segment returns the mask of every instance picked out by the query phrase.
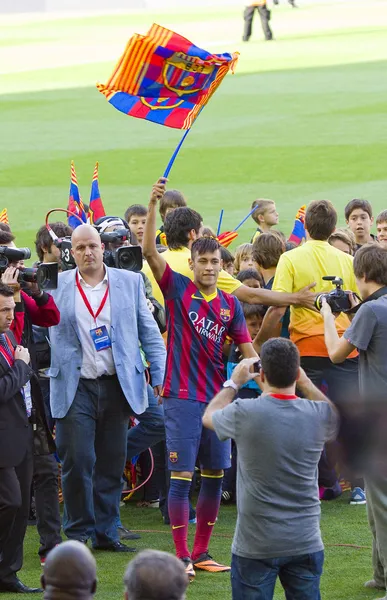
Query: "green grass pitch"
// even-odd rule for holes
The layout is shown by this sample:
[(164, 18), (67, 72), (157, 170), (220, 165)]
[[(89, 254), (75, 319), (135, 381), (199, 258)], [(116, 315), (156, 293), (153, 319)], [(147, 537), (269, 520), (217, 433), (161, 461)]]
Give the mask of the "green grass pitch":
[[(100, 162), (100, 188), (107, 213), (122, 215), (129, 204), (147, 202), (151, 185), (162, 173), (182, 133), (128, 117), (114, 110), (94, 88), (96, 81), (104, 82), (133, 31), (145, 32), (153, 20), (178, 31), (200, 45), (219, 52), (239, 50), (241, 55), (235, 76), (228, 76), (193, 128), (170, 176), (170, 186), (184, 191), (191, 205), (203, 214), (205, 223), (216, 227), (220, 208), (225, 208), (224, 228), (232, 228), (246, 215), (253, 199), (260, 196), (276, 199), (280, 215), (280, 228), (288, 235), (298, 206), (318, 197), (332, 199), (344, 225), (343, 206), (355, 196), (371, 200), (375, 214), (386, 208), (387, 94), (386, 66), (387, 1), (368, 0), (366, 10), (361, 2), (309, 2), (306, 6), (293, 10), (284, 1), (273, 12), (272, 24), (276, 41), (263, 43), (259, 22), (255, 21), (253, 39), (247, 44), (241, 44), (241, 10), (157, 14), (137, 13), (54, 18), (3, 17), (0, 26), (0, 209), (7, 206), (17, 245), (32, 247), (34, 235), (50, 208), (67, 206), (71, 158), (75, 161), (82, 198), (88, 200), (95, 160)], [(363, 582), (371, 576), (371, 541), (364, 507), (349, 507), (347, 495), (337, 502), (323, 504), (322, 528), (326, 549), (326, 563), (322, 584), (323, 598), (334, 600), (360, 600), (379, 596), (362, 588)], [(138, 546), (173, 550), (168, 528), (162, 525), (158, 511), (138, 509), (133, 505), (121, 510), (125, 525), (144, 532)], [(122, 597), (122, 575), (128, 556), (98, 554), (99, 590), (97, 597), (104, 600)], [(188, 598), (222, 600), (231, 596), (228, 576), (200, 574), (188, 592)], [(228, 562), (236, 508), (222, 508), (211, 548), (217, 559)], [(38, 583), (37, 534), (29, 527), (25, 548), (25, 565), (20, 577), (28, 584)], [(255, 227), (251, 221), (242, 226), (238, 242), (248, 241)], [(280, 590), (276, 591), (276, 600), (284, 598)]]

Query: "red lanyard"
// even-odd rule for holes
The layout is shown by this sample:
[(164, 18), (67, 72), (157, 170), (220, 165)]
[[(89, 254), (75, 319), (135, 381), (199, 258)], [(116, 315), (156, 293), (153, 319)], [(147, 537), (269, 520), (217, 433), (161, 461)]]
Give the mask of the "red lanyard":
[(93, 310), (81, 285), (80, 285), (78, 273), (77, 271), (76, 276), (76, 284), (79, 291), (86, 307), (93, 318), (95, 322), (104, 307), (107, 300), (108, 295), (109, 291), (109, 286), (108, 284), (105, 293), (103, 297), (100, 305), (96, 313), (94, 314)]
[(0, 344), (0, 351), (4, 358), (7, 362), (10, 367), (12, 367), (14, 363), (14, 357), (15, 349), (14, 349), (10, 340), (6, 333), (4, 336), (6, 343), (4, 344)]

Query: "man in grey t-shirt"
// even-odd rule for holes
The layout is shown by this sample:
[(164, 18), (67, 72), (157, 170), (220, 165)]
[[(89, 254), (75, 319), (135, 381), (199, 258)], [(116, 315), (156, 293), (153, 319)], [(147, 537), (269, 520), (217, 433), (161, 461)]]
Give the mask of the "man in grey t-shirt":
[[(335, 438), (338, 427), (338, 415), (333, 405), (312, 383), (301, 369), (298, 350), (291, 341), (283, 338), (273, 338), (262, 345), (261, 356), (260, 386), (264, 391), (260, 398), (231, 401), (240, 387), (255, 376), (249, 369), (257, 359), (246, 359), (240, 363), (223, 389), (209, 404), (203, 418), (204, 426), (214, 430), (221, 440), (231, 438), (235, 440), (238, 450), (237, 477), (237, 500), (238, 518), (232, 549), (232, 591), (234, 600), (272, 600), (278, 575), (289, 599), (320, 600), (319, 586), (324, 556), (320, 527), (320, 507), (317, 476), (318, 464), (325, 442)], [(295, 396), (296, 384), (306, 399)]]
[[(367, 407), (367, 412), (371, 412), (374, 407), (378, 410), (382, 409), (382, 415), (386, 416), (387, 404), (386, 392), (387, 386), (387, 250), (373, 243), (362, 246), (355, 255), (353, 266), (358, 287), (364, 301), (357, 311), (349, 327), (339, 339), (334, 322), (334, 316), (328, 304), (324, 302), (321, 310), (324, 320), (326, 346), (332, 362), (341, 363), (356, 348), (360, 351), (359, 374), (360, 390)], [(384, 449), (377, 448), (365, 474), (368, 519), (373, 536), (373, 579), (365, 583), (366, 588), (386, 589), (387, 585), (387, 475), (385, 466), (386, 458)], [(386, 432), (381, 431), (377, 433), (373, 431), (373, 439), (386, 439)], [(379, 419), (383, 426), (384, 419)], [(380, 600), (387, 600), (386, 595)], [(353, 297), (351, 302), (355, 304)]]

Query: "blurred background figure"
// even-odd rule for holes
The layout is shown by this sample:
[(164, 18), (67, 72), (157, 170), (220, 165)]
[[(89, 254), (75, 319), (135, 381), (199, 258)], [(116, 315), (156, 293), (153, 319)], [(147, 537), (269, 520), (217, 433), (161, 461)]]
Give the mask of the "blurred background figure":
[(264, 35), (267, 42), (273, 40), (273, 34), (269, 23), (271, 16), (271, 11), (267, 7), (267, 0), (259, 0), (249, 4), (245, 7), (244, 16), (244, 26), (243, 41), (247, 42), (250, 38), (252, 33), (252, 26), (255, 10), (257, 10), (259, 14)]

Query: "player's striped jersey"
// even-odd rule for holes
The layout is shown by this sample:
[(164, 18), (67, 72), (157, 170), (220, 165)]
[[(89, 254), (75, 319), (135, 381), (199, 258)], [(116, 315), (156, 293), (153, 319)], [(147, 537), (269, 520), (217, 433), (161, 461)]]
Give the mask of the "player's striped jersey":
[(164, 296), (167, 318), (167, 355), (166, 370), (162, 394), (165, 397), (172, 397), (209, 402), (220, 390), (224, 382), (223, 345), (227, 335), (231, 337), (236, 345), (251, 342), (241, 306), (237, 298), (218, 289), (212, 297), (205, 297), (190, 279), (174, 271), (168, 265), (159, 284)]

